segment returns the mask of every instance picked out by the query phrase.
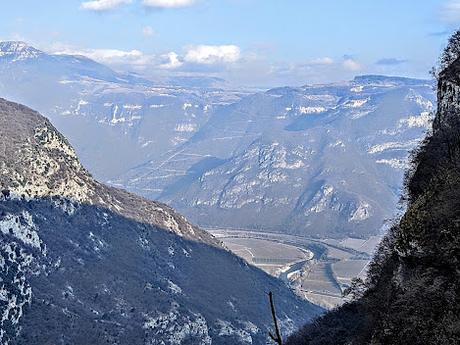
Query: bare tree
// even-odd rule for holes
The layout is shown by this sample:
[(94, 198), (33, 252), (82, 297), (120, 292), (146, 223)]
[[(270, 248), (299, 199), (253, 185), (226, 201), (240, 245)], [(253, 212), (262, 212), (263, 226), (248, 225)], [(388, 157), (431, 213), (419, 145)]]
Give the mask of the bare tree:
[(273, 335), (270, 331), (269, 334), (270, 338), (278, 345), (282, 345), (282, 340), (280, 332), (276, 315), (276, 312), (273, 299), (273, 292), (268, 292), (271, 310), (271, 311), (275, 329), (275, 335)]

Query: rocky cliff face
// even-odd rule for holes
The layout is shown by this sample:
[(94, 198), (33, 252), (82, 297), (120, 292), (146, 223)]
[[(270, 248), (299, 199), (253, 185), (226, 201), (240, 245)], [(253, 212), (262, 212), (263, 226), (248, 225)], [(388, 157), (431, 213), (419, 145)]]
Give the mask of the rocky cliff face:
[(73, 149), (45, 118), (23, 106), (0, 99), (0, 344), (256, 344), (265, 343), (271, 322), (265, 292), (274, 290), (284, 332), (291, 331), (304, 320), (320, 312), (319, 308), (300, 300), (283, 284), (247, 264), (221, 247), (219, 242), (165, 205), (149, 201), (123, 191), (107, 187), (94, 180), (79, 162)]
[(457, 59), (439, 75), (438, 92), (438, 107), (432, 133), (428, 136), (414, 155), (406, 183), (407, 210), (399, 222), (395, 224), (382, 242), (371, 266), (365, 285), (356, 284), (355, 294), (362, 297), (323, 317), (316, 324), (307, 326), (291, 339), (287, 344), (460, 344), (460, 153), (460, 60)]

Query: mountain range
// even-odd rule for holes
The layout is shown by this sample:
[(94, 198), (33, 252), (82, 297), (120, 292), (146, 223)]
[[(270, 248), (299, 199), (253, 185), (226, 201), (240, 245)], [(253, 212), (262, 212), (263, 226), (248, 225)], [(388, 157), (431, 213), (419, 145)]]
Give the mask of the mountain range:
[(200, 80), (196, 78), (179, 78), (154, 82), (136, 75), (119, 73), (84, 57), (47, 54), (20, 42), (0, 42), (0, 95), (31, 106), (46, 115), (75, 147), (84, 164), (98, 179), (155, 200), (166, 202), (200, 226), (272, 231), (315, 237), (366, 237), (380, 233), (387, 219), (392, 217), (396, 210), (409, 151), (414, 148), (429, 128), (435, 103), (432, 81), (380, 76), (360, 76), (349, 82), (321, 85), (277, 88), (261, 92), (228, 89), (222, 80)]
[(208, 227), (244, 228), (282, 232), (318, 237), (339, 237), (343, 236), (362, 237), (378, 233), (385, 219), (390, 218), (395, 211), (409, 152), (423, 136), (429, 125), (434, 102), (431, 83), (420, 80), (371, 76), (358, 78), (342, 85), (310, 86), (298, 88), (280, 88), (249, 96), (228, 106), (222, 107), (185, 143), (159, 161), (151, 161), (134, 168), (113, 182), (150, 198), (158, 198), (184, 213), (193, 221)]

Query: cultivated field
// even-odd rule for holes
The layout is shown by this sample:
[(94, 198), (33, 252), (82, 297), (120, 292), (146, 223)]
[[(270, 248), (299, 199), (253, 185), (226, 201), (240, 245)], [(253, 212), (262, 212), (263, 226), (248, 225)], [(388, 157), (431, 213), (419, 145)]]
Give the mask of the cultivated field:
[(283, 268), (288, 267), (297, 262), (309, 260), (314, 255), (307, 250), (290, 245), (263, 239), (245, 238), (224, 238), (223, 240), (225, 244), (230, 250), (250, 263), (257, 266), (273, 275), (278, 276)]
[(332, 264), (332, 269), (334, 273), (336, 280), (342, 285), (349, 285), (352, 279), (356, 277), (361, 278), (365, 278), (366, 271), (369, 260), (343, 260)]
[(367, 268), (373, 253), (381, 238), (376, 236), (366, 239), (360, 239), (348, 238), (343, 240), (327, 239), (315, 239), (274, 233), (256, 232), (241, 230), (224, 230), (211, 230), (210, 232), (223, 241), (227, 248), (250, 263), (285, 281), (301, 296), (326, 308), (332, 308), (343, 303), (344, 299), (342, 293), (350, 284), (352, 279), (356, 277), (365, 278)]

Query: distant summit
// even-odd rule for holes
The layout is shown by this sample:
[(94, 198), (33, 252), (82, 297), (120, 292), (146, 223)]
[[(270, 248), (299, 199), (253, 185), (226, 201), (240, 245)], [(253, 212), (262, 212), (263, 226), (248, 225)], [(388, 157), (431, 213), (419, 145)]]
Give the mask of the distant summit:
[(35, 48), (30, 46), (26, 43), (21, 41), (4, 41), (0, 43), (0, 59), (7, 59), (13, 62), (36, 58), (45, 54), (45, 53)]
[(382, 84), (405, 85), (419, 85), (424, 83), (429, 84), (433, 84), (433, 81), (422, 79), (395, 76), (375, 75), (362, 75), (360, 76), (356, 76), (353, 80), (354, 83), (361, 84)]

